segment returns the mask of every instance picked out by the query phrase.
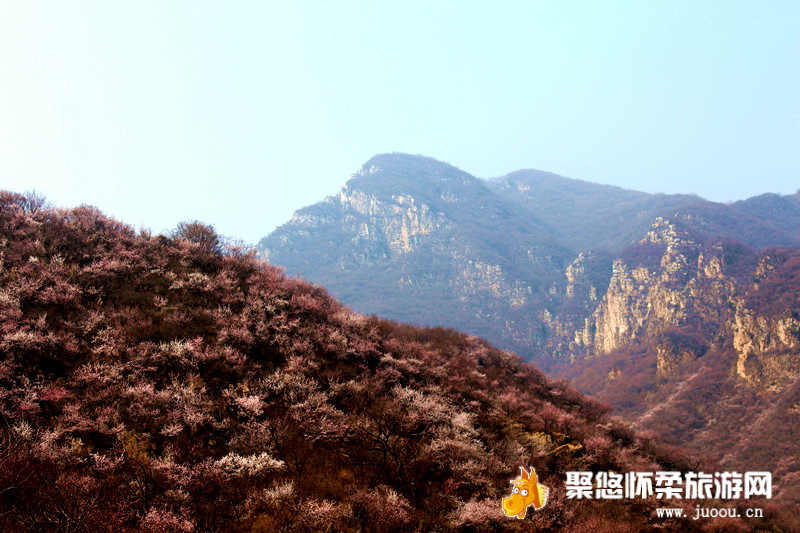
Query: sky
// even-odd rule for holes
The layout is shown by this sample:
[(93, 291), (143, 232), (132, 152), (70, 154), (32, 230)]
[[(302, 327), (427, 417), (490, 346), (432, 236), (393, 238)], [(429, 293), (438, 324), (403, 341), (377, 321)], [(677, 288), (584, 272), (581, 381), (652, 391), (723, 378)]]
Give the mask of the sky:
[(92, 205), (135, 227), (167, 232), (180, 221), (196, 219), (214, 225), (221, 234), (253, 244), (289, 218), (295, 210), (335, 193), (373, 154), (396, 151), (432, 156), (480, 177), (496, 177), (525, 167), (649, 192), (694, 193), (714, 201), (733, 201), (765, 192), (794, 193), (800, 186), (800, 13), (799, 1), (504, 1), (452, 0), (358, 1), (80, 1), (0, 0), (0, 190), (37, 190), (58, 206)]

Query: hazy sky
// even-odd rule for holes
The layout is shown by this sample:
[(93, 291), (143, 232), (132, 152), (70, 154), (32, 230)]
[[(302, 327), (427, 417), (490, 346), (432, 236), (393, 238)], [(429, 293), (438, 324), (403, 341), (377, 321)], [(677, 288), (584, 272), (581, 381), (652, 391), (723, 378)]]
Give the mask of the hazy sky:
[(372, 154), (395, 151), (425, 154), (482, 177), (492, 177), (522, 168), (536, 168), (582, 179), (653, 192), (694, 192), (715, 201), (735, 200), (763, 192), (793, 193), (800, 185), (800, 7), (799, 1), (505, 1), (355, 1), (149, 2), (0, 0), (0, 189), (38, 190), (59, 206), (91, 204), (128, 223), (163, 232), (181, 220), (198, 219), (215, 225), (221, 233), (253, 242), (289, 218), (294, 210), (334, 193)]

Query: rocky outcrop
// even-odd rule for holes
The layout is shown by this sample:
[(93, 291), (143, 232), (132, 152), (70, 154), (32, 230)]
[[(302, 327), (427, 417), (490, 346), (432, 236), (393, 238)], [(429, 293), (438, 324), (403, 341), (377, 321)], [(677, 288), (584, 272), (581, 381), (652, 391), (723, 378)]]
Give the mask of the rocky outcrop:
[(701, 308), (717, 307), (720, 299), (734, 297), (735, 287), (726, 284), (721, 269), (721, 258), (712, 251), (703, 252), (700, 245), (669, 221), (659, 218), (637, 246), (627, 250), (625, 257), (614, 260), (610, 282), (601, 302), (580, 332), (576, 332), (575, 346), (595, 356), (611, 352), (625, 344), (653, 336), (666, 328), (681, 326)]
[(785, 384), (800, 373), (800, 319), (796, 311), (790, 312), (790, 316), (763, 316), (741, 303), (736, 309), (731, 329), (734, 348), (737, 354), (736, 369), (737, 376), (752, 385), (773, 389)]
[(345, 188), (335, 198), (334, 202), (338, 202), (337, 209), (346, 214), (345, 221), (350, 222), (350, 227), (345, 229), (354, 234), (352, 238), (355, 245), (359, 239), (378, 240), (387, 244), (390, 254), (401, 254), (410, 252), (418, 245), (420, 236), (429, 235), (438, 228), (446, 228), (446, 221), (443, 214), (435, 212), (427, 204), (417, 202), (412, 196), (393, 195), (385, 201), (357, 190), (349, 190)]
[[(657, 355), (657, 372), (660, 377), (675, 378), (685, 374), (693, 362), (704, 355), (711, 346), (730, 346), (736, 356), (735, 374), (750, 385), (765, 389), (777, 387), (800, 373), (800, 302), (795, 302), (795, 308), (766, 309), (753, 303), (763, 284), (780, 275), (775, 259), (767, 254), (757, 263), (754, 254), (734, 244), (721, 241), (700, 242), (668, 220), (658, 219), (639, 243), (614, 261), (608, 287), (595, 309), (575, 331), (567, 349), (572, 357), (600, 357), (631, 345), (649, 344)], [(567, 268), (567, 298), (580, 296), (587, 305), (594, 301), (594, 291), (576, 290), (576, 279), (584, 274), (579, 261)], [(575, 317), (553, 321), (551, 325), (555, 335), (567, 336)]]

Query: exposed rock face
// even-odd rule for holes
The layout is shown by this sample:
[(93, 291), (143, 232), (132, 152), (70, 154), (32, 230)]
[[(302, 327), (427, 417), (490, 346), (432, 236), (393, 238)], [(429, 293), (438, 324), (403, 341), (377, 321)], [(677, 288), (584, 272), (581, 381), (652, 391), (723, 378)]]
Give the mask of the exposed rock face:
[(775, 388), (785, 384), (800, 373), (800, 302), (797, 297), (799, 278), (797, 272), (798, 254), (781, 249), (763, 256), (758, 265), (747, 298), (736, 306), (731, 327), (733, 345), (737, 355), (736, 371), (738, 376), (748, 382), (762, 387)]
[(597, 255), (591, 252), (581, 252), (578, 256), (565, 270), (566, 284), (565, 297), (569, 299), (584, 300), (590, 302), (598, 301), (598, 288), (594, 285), (589, 272), (586, 270), (593, 266), (589, 262)]
[[(598, 357), (634, 343), (651, 343), (656, 350), (658, 374), (662, 377), (677, 377), (688, 368), (689, 364), (704, 354), (710, 345), (731, 343), (737, 357), (736, 374), (752, 386), (774, 387), (798, 374), (800, 370), (800, 319), (797, 314), (800, 303), (778, 311), (752, 308), (751, 297), (758, 294), (760, 282), (775, 276), (775, 262), (767, 255), (757, 263), (754, 254), (732, 244), (715, 241), (701, 244), (666, 220), (658, 219), (639, 244), (628, 251), (628, 257), (615, 260), (608, 288), (598, 306), (579, 331), (570, 347), (573, 353)], [(692, 338), (677, 342), (673, 331), (691, 332)], [(754, 278), (759, 283), (747, 285)]]
[(751, 310), (743, 309), (736, 313), (733, 329), (733, 342), (738, 356), (736, 369), (738, 376), (750, 382), (775, 386), (786, 378), (796, 376), (800, 371), (800, 321), (795, 316), (778, 319), (754, 315)]
[(546, 350), (554, 359), (567, 357), (572, 359), (579, 355), (585, 355), (587, 346), (592, 346), (596, 324), (590, 319), (600, 303), (600, 299), (607, 291), (612, 270), (612, 256), (606, 252), (588, 251), (579, 253), (576, 259), (565, 268), (566, 283), (561, 306), (554, 316), (550, 315), (546, 323), (549, 329), (549, 338)]
[(352, 224), (350, 230), (360, 238), (368, 240), (379, 240), (386, 243), (391, 254), (401, 254), (410, 252), (418, 243), (420, 236), (429, 234), (446, 225), (442, 214), (433, 212), (428, 205), (417, 203), (412, 196), (392, 195), (387, 202), (358, 191), (349, 191), (345, 189), (336, 196), (341, 209), (352, 213), (348, 221)]
[(628, 251), (628, 257), (615, 260), (608, 288), (599, 306), (576, 339), (584, 339), (583, 346), (596, 355), (608, 353), (630, 342), (654, 335), (667, 328), (683, 326), (689, 319), (702, 315), (705, 320), (720, 322), (720, 307), (727, 307), (727, 302), (736, 297), (736, 287), (732, 280), (722, 274), (724, 249), (712, 246), (705, 250), (684, 232), (679, 231), (673, 223), (659, 218), (637, 246)]

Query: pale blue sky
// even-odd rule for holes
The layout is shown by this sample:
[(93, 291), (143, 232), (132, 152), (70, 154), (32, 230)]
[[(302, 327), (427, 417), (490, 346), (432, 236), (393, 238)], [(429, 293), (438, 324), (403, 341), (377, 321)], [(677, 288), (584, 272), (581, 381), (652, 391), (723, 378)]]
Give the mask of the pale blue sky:
[(213, 223), (221, 233), (253, 242), (289, 218), (294, 210), (334, 193), (361, 164), (376, 153), (399, 151), (429, 155), (485, 178), (524, 168), (537, 168), (572, 177), (654, 192), (693, 192), (717, 201), (735, 200), (763, 192), (791, 193), (800, 187), (800, 1), (546, 1), (423, 1), (149, 2), (0, 0), (0, 189), (37, 189), (58, 205), (91, 204), (124, 221), (162, 231), (187, 218)]

